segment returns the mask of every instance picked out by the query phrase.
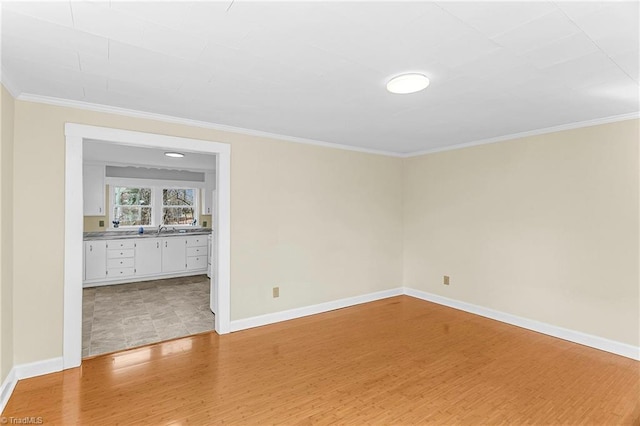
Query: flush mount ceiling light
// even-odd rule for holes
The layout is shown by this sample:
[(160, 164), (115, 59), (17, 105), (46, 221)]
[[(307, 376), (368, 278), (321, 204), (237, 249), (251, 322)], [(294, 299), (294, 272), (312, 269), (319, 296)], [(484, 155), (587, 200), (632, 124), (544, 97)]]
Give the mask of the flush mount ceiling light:
[(170, 157), (176, 158), (180, 158), (184, 157), (184, 154), (177, 152), (165, 152), (164, 155)]
[(407, 94), (417, 92), (423, 90), (430, 85), (430, 81), (425, 75), (417, 73), (407, 73), (396, 76), (388, 82), (386, 87), (389, 92), (397, 94)]

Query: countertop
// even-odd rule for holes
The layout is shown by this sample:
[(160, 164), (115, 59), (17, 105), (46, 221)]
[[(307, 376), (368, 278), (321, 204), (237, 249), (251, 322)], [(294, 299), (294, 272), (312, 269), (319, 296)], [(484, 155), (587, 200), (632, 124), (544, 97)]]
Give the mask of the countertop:
[(88, 232), (83, 233), (83, 240), (87, 241), (96, 240), (128, 239), (133, 238), (155, 238), (174, 237), (194, 235), (204, 235), (209, 234), (212, 232), (211, 228), (195, 228), (191, 229), (165, 230), (158, 234), (157, 229), (150, 230), (143, 233), (139, 234), (137, 230), (123, 231)]

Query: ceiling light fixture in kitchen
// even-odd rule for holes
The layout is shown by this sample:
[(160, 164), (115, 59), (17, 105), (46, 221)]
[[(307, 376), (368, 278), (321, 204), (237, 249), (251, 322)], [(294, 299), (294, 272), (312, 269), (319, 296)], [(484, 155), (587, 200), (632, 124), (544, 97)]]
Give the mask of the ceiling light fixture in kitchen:
[(180, 158), (184, 157), (184, 155), (183, 153), (175, 152), (165, 152), (164, 155), (170, 157), (176, 158)]
[(417, 92), (425, 89), (430, 83), (429, 79), (424, 75), (419, 73), (406, 73), (397, 76), (388, 81), (386, 88), (389, 92), (397, 94), (407, 94)]

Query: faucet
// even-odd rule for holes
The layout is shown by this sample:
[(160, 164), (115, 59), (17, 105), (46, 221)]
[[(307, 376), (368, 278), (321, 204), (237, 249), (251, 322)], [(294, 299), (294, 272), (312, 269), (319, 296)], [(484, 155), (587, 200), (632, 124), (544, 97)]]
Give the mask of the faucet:
[(162, 224), (161, 223), (158, 227), (157, 234), (160, 234), (162, 231), (167, 229), (167, 227)]

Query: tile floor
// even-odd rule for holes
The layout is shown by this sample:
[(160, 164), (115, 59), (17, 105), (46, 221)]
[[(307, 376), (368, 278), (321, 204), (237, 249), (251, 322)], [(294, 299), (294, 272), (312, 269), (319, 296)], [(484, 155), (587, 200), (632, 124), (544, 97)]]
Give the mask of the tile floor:
[(214, 316), (209, 307), (209, 279), (204, 275), (96, 287), (83, 289), (83, 343), (82, 356), (86, 357), (144, 345), (170, 339), (214, 330)]

